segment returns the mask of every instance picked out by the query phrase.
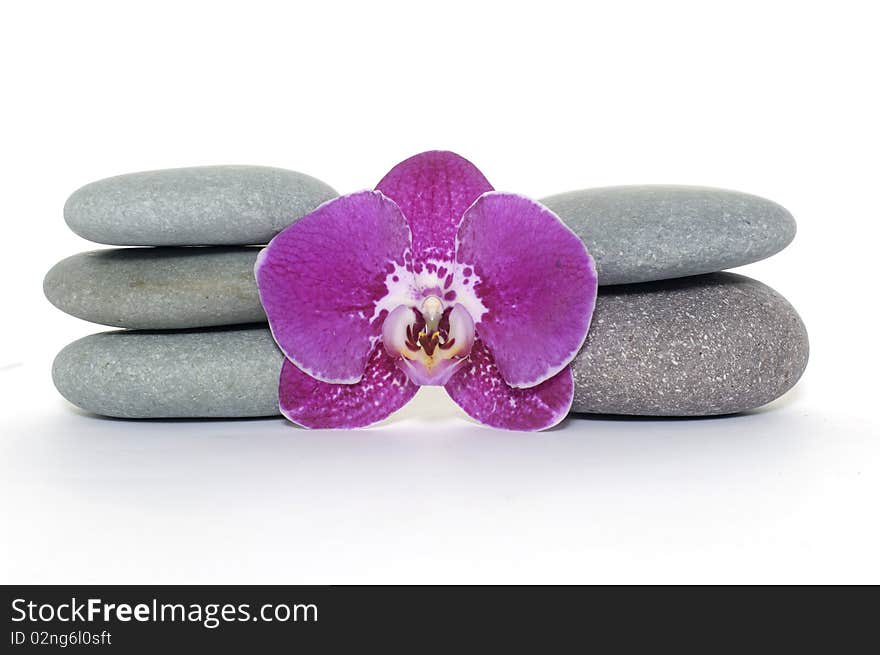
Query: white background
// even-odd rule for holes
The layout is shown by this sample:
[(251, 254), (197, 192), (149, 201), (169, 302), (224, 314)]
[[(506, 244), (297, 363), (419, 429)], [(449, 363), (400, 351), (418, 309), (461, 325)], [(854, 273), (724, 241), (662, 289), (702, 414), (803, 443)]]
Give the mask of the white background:
[[(876, 410), (878, 179), (878, 22), (870, 2), (457, 2), (163, 3), (29, 2), (3, 8), (0, 49), (2, 72), (2, 338), (0, 342), (0, 582), (64, 583), (617, 582), (880, 582), (880, 430)], [(466, 421), (441, 395), (422, 395), (396, 419), (367, 432), (306, 432), (279, 420), (138, 422), (101, 419), (79, 413), (56, 394), (50, 380), (51, 359), (67, 342), (103, 328), (60, 314), (41, 296), (42, 275), (60, 258), (95, 247), (67, 231), (61, 215), (66, 195), (89, 181), (130, 171), (203, 164), (265, 164), (305, 171), (345, 192), (372, 186), (396, 161), (432, 147), (455, 150), (478, 164), (496, 187), (537, 197), (574, 188), (631, 183), (686, 183), (734, 188), (783, 203), (798, 219), (798, 237), (781, 255), (741, 270), (781, 291), (801, 313), (811, 335), (812, 357), (805, 376), (793, 392), (762, 411), (727, 419), (679, 421), (570, 419), (562, 429), (539, 435), (497, 432)]]

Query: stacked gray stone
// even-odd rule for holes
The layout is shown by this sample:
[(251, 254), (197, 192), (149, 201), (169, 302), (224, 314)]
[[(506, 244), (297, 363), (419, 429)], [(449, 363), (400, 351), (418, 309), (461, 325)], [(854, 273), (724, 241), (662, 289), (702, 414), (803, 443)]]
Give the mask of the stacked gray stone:
[[(265, 167), (221, 166), (136, 173), (94, 182), (76, 191), (65, 204), (65, 219), (76, 234), (100, 243), (126, 247), (79, 253), (56, 264), (45, 277), (44, 293), (55, 306), (74, 317), (124, 329), (92, 335), (68, 345), (56, 358), (52, 375), (59, 392), (73, 404), (99, 415), (133, 418), (270, 416), (277, 414), (277, 384), (282, 358), (268, 331), (252, 272), (258, 249), (283, 228), (337, 194), (326, 184), (300, 173)], [(577, 191), (542, 199), (582, 238), (598, 264), (600, 292), (588, 339), (573, 363), (576, 390), (572, 411), (600, 414), (663, 416), (706, 416), (741, 412), (772, 402), (794, 386), (806, 366), (809, 348), (805, 327), (792, 306), (774, 290), (748, 277), (719, 271), (767, 258), (785, 248), (795, 236), (795, 221), (783, 207), (762, 198), (720, 189), (677, 186), (632, 186)]]

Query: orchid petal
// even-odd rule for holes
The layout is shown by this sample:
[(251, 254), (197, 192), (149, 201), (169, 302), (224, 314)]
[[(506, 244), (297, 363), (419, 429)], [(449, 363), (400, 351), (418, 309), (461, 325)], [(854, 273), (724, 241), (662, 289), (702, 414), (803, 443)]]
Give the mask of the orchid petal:
[(483, 175), (472, 163), (456, 154), (444, 151), (429, 151), (412, 157), (396, 165), (379, 183), (376, 188), (397, 203), (408, 220), (413, 236), (413, 256), (418, 270), (418, 263), (433, 260), (437, 262), (449, 262), (453, 261), (456, 231), (464, 211), (482, 194), (491, 191), (492, 187)]
[(485, 344), (478, 339), (475, 343), (467, 363), (444, 385), (451, 398), (470, 416), (480, 422), (493, 427), (512, 430), (535, 431), (550, 428), (564, 419), (572, 404), (574, 387), (573, 376), (570, 367), (566, 367), (548, 380), (527, 389), (514, 388), (506, 384)]
[(254, 269), (261, 298), (274, 338), (288, 359), (311, 376), (328, 383), (353, 383), (360, 380), (374, 344), (378, 341), (385, 313), (401, 302), (393, 298), (393, 286), (407, 284), (405, 265), (411, 242), (409, 228), (399, 208), (379, 192), (365, 191), (331, 200), (279, 233), (261, 253)]
[(415, 395), (419, 387), (411, 382), (392, 358), (388, 356), (380, 344), (372, 352), (361, 381), (354, 384), (331, 384), (319, 381), (302, 371), (288, 360), (284, 360), (279, 385), (279, 405), (283, 415), (296, 424), (309, 428), (331, 428), (338, 429), (363, 427), (380, 421), (402, 407)]
[(466, 362), (464, 358), (456, 359), (439, 359), (430, 370), (417, 361), (404, 358), (399, 360), (399, 366), (406, 374), (412, 382), (420, 386), (444, 386), (457, 371), (459, 371)]
[(552, 212), (538, 203), (521, 196), (504, 193), (489, 193), (480, 197), (463, 217), (457, 237), (457, 269), (465, 274), (473, 273), (472, 287), (483, 310), (474, 314), (477, 334), (491, 351), (499, 372), (510, 386), (528, 388), (550, 379), (566, 367), (583, 345), (589, 326), (597, 295), (597, 277), (594, 263), (580, 239)]

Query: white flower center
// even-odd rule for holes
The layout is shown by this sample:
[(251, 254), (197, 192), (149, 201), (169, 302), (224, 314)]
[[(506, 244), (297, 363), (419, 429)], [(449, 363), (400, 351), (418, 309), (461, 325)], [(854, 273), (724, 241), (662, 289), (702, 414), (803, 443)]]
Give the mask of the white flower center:
[(467, 359), (473, 346), (475, 335), (473, 319), (463, 305), (446, 306), (437, 296), (428, 296), (418, 309), (410, 305), (399, 305), (385, 319), (382, 329), (383, 345), (390, 356), (398, 358), (398, 365), (414, 383), (422, 385), (443, 385)]

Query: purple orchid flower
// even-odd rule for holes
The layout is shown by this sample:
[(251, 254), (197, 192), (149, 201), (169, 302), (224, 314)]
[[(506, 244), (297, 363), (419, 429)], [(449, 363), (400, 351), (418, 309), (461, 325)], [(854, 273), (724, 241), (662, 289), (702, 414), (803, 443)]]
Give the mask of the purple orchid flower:
[(474, 164), (450, 152), (434, 151), (414, 156), (393, 168), (374, 189), (331, 199), (277, 235), (261, 253), (255, 268), (258, 289), (276, 342), (286, 357), (279, 385), (280, 411), (293, 422), (309, 428), (355, 428), (379, 421), (409, 402), (421, 385), (441, 385), (467, 414), (490, 427), (536, 431), (554, 426), (566, 416), (573, 400), (573, 378), (569, 364), (585, 341), (598, 291), (595, 265), (580, 239), (547, 208), (522, 196), (495, 191)]

